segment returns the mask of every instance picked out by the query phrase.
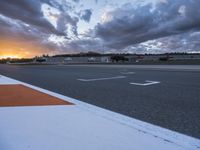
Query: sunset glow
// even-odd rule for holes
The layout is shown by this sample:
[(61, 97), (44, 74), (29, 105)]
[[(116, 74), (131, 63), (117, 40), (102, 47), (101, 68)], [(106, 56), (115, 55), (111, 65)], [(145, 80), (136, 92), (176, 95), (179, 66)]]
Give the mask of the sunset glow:
[(89, 0), (85, 1), (81, 0), (60, 0), (42, 1), (38, 0), (24, 1), (9, 1), (3, 0), (0, 6), (0, 58), (4, 58), (8, 57), (15, 58), (19, 58), (24, 57), (29, 58), (46, 54), (50, 55), (76, 53), (92, 51), (100, 53), (138, 53), (142, 54), (149, 53), (155, 54), (162, 53), (178, 52), (182, 53), (199, 52), (200, 48), (199, 44), (200, 34), (199, 22), (200, 18), (200, 10), (199, 12), (200, 1), (190, 0), (186, 1), (180, 0), (175, 1), (171, 0), (145, 0), (141, 1), (137, 0)]
[(16, 48), (17, 49), (11, 49), (13, 50), (9, 49), (4, 49), (1, 51), (0, 49), (0, 59), (11, 58), (32, 58), (35, 53), (25, 52), (27, 51), (22, 51)]
[(11, 59), (16, 58), (23, 58), (21, 56), (15, 55), (2, 55), (1, 54), (0, 59), (13, 58)]

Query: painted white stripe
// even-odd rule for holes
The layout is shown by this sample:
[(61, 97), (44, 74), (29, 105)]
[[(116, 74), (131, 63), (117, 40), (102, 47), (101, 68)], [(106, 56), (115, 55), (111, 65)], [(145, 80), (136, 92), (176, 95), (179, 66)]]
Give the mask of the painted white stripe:
[(77, 79), (77, 80), (85, 82), (98, 81), (104, 80), (108, 80), (119, 79), (126, 78), (126, 76), (116, 76), (114, 77), (102, 78), (88, 79)]
[[(123, 149), (123, 147), (127, 145), (121, 145), (125, 141), (120, 141), (123, 136), (128, 145), (129, 141), (135, 146), (131, 148), (133, 149), (144, 150), (148, 149), (161, 150), (159, 149), (166, 150), (170, 149), (177, 150), (200, 150), (200, 140), (189, 136), (185, 135), (157, 126), (132, 118), (95, 106), (86, 103), (63, 95), (46, 90), (26, 83), (15, 80), (10, 78), (4, 77), (5, 80), (13, 81), (13, 83), (22, 84), (29, 87), (59, 98), (73, 103), (76, 105), (68, 107), (60, 106), (59, 108), (66, 108), (64, 112), (62, 112), (65, 117), (65, 121), (69, 117), (66, 117), (69, 112), (66, 113), (67, 109), (79, 108), (92, 113), (92, 114), (97, 116), (97, 118), (101, 117), (108, 120), (112, 121), (117, 124), (119, 123), (123, 126), (127, 126), (127, 129), (132, 128), (133, 130), (131, 132), (135, 133), (135, 129), (140, 134), (137, 134), (132, 137), (126, 137), (127, 135), (118, 136), (120, 145), (118, 145), (118, 149)], [(89, 137), (92, 138), (96, 134), (95, 132), (99, 133), (101, 131), (105, 136), (104, 141), (100, 141), (101, 144), (104, 144), (108, 137), (109, 131), (106, 132), (95, 127), (95, 131), (90, 131), (89, 133), (85, 133), (82, 129), (84, 127), (81, 127), (81, 132), (83, 136), (77, 134), (73, 134), (71, 141), (65, 140), (63, 139), (67, 146), (71, 143), (73, 144), (77, 139), (79, 143), (80, 142), (85, 140), (80, 138), (79, 136), (83, 137), (84, 136), (88, 145), (83, 145), (86, 147), (93, 144), (87, 142), (90, 141)], [(36, 108), (35, 113), (42, 112), (38, 110), (42, 107), (18, 107), (16, 108), (12, 108), (13, 111), (7, 110), (9, 114), (15, 110), (13, 109), (17, 109), (22, 113), (18, 115), (21, 117), (27, 113), (27, 111), (31, 109)], [(9, 136), (7, 131), (7, 134), (2, 134), (1, 139), (5, 137), (11, 139), (6, 141), (8, 142), (3, 144), (5, 145), (13, 142), (18, 139), (15, 139), (12, 132)], [(41, 132), (41, 129), (32, 136), (32, 138), (36, 137), (38, 138), (47, 134), (46, 133), (52, 130), (46, 130), (46, 125), (45, 127), (45, 134)], [(7, 114), (2, 113), (7, 109), (5, 107), (0, 109), (0, 113), (1, 117), (6, 116), (5, 122), (9, 120)], [(52, 143), (41, 143), (41, 141), (35, 138), (37, 146), (41, 144), (42, 149), (47, 145)], [(83, 122), (88, 122), (88, 130), (93, 128), (93, 126), (89, 124), (94, 124), (90, 120), (86, 121), (82, 118)], [(16, 123), (20, 124), (19, 120), (14, 119), (10, 119), (14, 121), (7, 125), (12, 126)], [(29, 143), (31, 140), (29, 137), (24, 139), (20, 139), (20, 143), (26, 143), (27, 138)], [(52, 109), (59, 109), (58, 106), (51, 108), (49, 113), (52, 115), (55, 113)], [(142, 141), (137, 141), (139, 135), (145, 135), (146, 138), (142, 139)], [(110, 128), (111, 132), (113, 131), (113, 135), (116, 132), (116, 136), (120, 134), (119, 131), (115, 131), (113, 128)], [(67, 123), (65, 122), (58, 124), (60, 128), (63, 123), (66, 127), (70, 122), (69, 120)], [(79, 119), (78, 114), (74, 112), (72, 114), (75, 119)], [(71, 125), (70, 131), (76, 132), (79, 128), (76, 130), (71, 129), (77, 124)], [(19, 137), (24, 135), (18, 130), (14, 133), (20, 132)], [(46, 138), (48, 142), (48, 137), (47, 137), (40, 139), (43, 141)], [(57, 132), (52, 128), (54, 132), (53, 131), (53, 136)], [(102, 124), (98, 122), (99, 126), (105, 125), (107, 124)], [(58, 146), (55, 139), (54, 140), (55, 146)], [(36, 114), (36, 119), (41, 115)], [(85, 134), (90, 135), (90, 136), (85, 138)], [(158, 144), (155, 149), (153, 144)], [(49, 147), (48, 146), (49, 150), (55, 148), (53, 147)], [(148, 145), (142, 145), (147, 141)], [(0, 126), (7, 127), (1, 123)], [(70, 137), (69, 134), (68, 132), (66, 137)], [(12, 150), (11, 149), (9, 144), (8, 150)], [(86, 119), (91, 117), (86, 115)], [(112, 139), (116, 139), (112, 134)], [(46, 117), (52, 120), (52, 117)], [(76, 145), (82, 145), (82, 144), (76, 143)], [(66, 135), (61, 134), (64, 138)], [(142, 147), (138, 148), (139, 144)], [(173, 147), (169, 148), (170, 144)], [(131, 133), (129, 131), (125, 134)], [(54, 119), (51, 123), (55, 122)], [(43, 126), (39, 125), (38, 128)], [(33, 122), (34, 125), (37, 122)], [(29, 127), (27, 125), (25, 129)], [(28, 134), (31, 131), (27, 131)], [(51, 135), (49, 138), (51, 139), (52, 137)], [(115, 143), (109, 143), (112, 145)], [(100, 146), (99, 149), (103, 149)], [(34, 128), (31, 124), (29, 125)], [(27, 123), (30, 121), (25, 121)], [(98, 136), (98, 141), (100, 138)], [(56, 122), (56, 126), (58, 125)], [(24, 136), (25, 138), (26, 132)], [(14, 140), (10, 140), (14, 138)], [(26, 111), (22, 110), (25, 109)], [(36, 149), (40, 150), (39, 148)], [(51, 124), (48, 125), (51, 126)], [(117, 147), (114, 148), (117, 149)]]
[(14, 79), (7, 78), (5, 77), (0, 75), (0, 85), (11, 84), (17, 84), (19, 82), (12, 80)]
[(135, 72), (121, 72), (121, 74), (126, 74), (127, 75), (131, 74), (135, 74)]
[(130, 84), (134, 85), (145, 86), (156, 84), (159, 84), (161, 82), (157, 81), (153, 81), (147, 80), (144, 82), (148, 82), (146, 83), (137, 83), (131, 82)]

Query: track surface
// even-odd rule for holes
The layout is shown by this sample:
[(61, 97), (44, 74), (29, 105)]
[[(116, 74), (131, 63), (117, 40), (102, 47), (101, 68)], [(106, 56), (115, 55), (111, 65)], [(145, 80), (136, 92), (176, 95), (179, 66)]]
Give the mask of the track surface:
[[(198, 138), (200, 138), (200, 67), (196, 66), (171, 66), (128, 66), (106, 65), (82, 65), (60, 66), (18, 66), (0, 65), (0, 74), (40, 87), (92, 104), (147, 122), (185, 134)], [(146, 84), (146, 80), (155, 81), (160, 83), (145, 86), (140, 85), (129, 84), (132, 83)]]

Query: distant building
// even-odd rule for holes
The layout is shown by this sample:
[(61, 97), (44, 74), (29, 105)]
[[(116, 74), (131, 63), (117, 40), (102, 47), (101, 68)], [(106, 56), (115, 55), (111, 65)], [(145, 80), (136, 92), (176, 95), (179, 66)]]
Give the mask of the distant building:
[(139, 54), (141, 55), (135, 54), (92, 54), (88, 54), (90, 55), (85, 54), (81, 54), (65, 55), (59, 55), (51, 57), (46, 57), (45, 60), (43, 58), (39, 58), (38, 61), (45, 61), (45, 63), (60, 64), (79, 63), (136, 63), (146, 61), (146, 62), (153, 61), (151, 62), (162, 61), (170, 61), (189, 60), (200, 60), (200, 54), (192, 54), (173, 53), (169, 54)]

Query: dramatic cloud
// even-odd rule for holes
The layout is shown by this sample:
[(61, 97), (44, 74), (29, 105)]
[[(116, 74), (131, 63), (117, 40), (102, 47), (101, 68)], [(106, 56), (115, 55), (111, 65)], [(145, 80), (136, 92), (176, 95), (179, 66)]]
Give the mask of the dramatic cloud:
[(68, 14), (67, 13), (63, 13), (59, 15), (57, 21), (57, 27), (58, 31), (59, 31), (63, 32), (67, 34), (69, 33), (68, 29), (71, 25), (71, 30), (70, 30), (73, 34), (73, 35), (77, 36), (78, 35), (77, 30), (77, 24), (79, 20), (77, 17), (72, 17)]
[(117, 1), (113, 0), (109, 1), (105, 0), (90, 0), (86, 1), (80, 0), (26, 0), (22, 1), (18, 0), (0, 0), (0, 55), (7, 52), (12, 53), (19, 53), (19, 55), (28, 56), (30, 57), (36, 55), (47, 53), (51, 54), (66, 53), (89, 51), (106, 52), (104, 53), (113, 52), (148, 53), (183, 52), (200, 52), (200, 8), (200, 0), (146, 0), (142, 1), (132, 0), (134, 1), (127, 0)]
[(151, 40), (173, 35), (184, 33), (190, 31), (196, 31), (200, 29), (200, 10), (198, 9), (200, 5), (200, 1), (190, 0), (170, 0), (158, 3), (154, 8), (152, 4), (143, 5), (145, 6), (135, 7), (134, 5), (130, 4), (123, 5), (122, 7), (110, 12), (107, 12), (106, 16), (107, 20), (102, 23), (98, 24), (95, 29), (96, 36), (100, 38), (104, 41), (106, 45), (112, 48), (116, 48), (120, 49), (135, 44)]
[(43, 29), (43, 32), (47, 32), (59, 35), (63, 34), (59, 32), (43, 17), (43, 15), (41, 11), (41, 5), (40, 1), (34, 0), (23, 1), (9, 0), (0, 0), (0, 13), (5, 16), (10, 18), (19, 20), (24, 22), (25, 23), (41, 28), (42, 31)]
[[(53, 42), (48, 39), (53, 35), (55, 35), (60, 38), (64, 36), (67, 40), (69, 36), (78, 36), (77, 29), (78, 17), (74, 17), (68, 14), (68, 12), (63, 12), (66, 10), (71, 9), (70, 4), (66, 2), (64, 6), (60, 3), (44, 0), (42, 4), (39, 0), (35, 0), (25, 1), (21, 2), (12, 0), (0, 0), (1, 5), (0, 6), (0, 54), (7, 53), (16, 53), (22, 56), (28, 57), (36, 55), (43, 53), (48, 53), (52, 54), (58, 53), (66, 48), (60, 45), (55, 41)], [(63, 8), (58, 10), (59, 14), (54, 12), (52, 12), (51, 17), (55, 17), (56, 21), (56, 26), (52, 25), (52, 24), (48, 19), (44, 17), (44, 13), (42, 9), (42, 5), (45, 3), (48, 4), (56, 9), (59, 8)], [(44, 10), (45, 11), (49, 10)]]
[(5, 51), (5, 53), (10, 53), (14, 52), (20, 55), (28, 57), (35, 55), (36, 55), (42, 52), (45, 53), (50, 53), (59, 49), (56, 44), (50, 43), (47, 41), (48, 35), (45, 33), (41, 33), (41, 31), (36, 29), (37, 28), (32, 29), (32, 27), (19, 21), (17, 21), (13, 22), (12, 20), (5, 17), (0, 16), (0, 34), (1, 32), (0, 39), (0, 52)]

